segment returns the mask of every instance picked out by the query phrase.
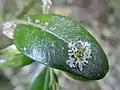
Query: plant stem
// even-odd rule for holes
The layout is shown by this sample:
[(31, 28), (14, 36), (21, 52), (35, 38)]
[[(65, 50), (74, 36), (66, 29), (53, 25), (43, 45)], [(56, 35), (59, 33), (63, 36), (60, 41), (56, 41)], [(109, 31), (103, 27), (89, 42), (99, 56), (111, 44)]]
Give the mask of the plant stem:
[(52, 7), (52, 0), (42, 0), (43, 5), (42, 10), (43, 8), (43, 13), (48, 14), (50, 11)]
[(28, 12), (34, 5), (36, 0), (31, 0), (26, 7), (24, 7), (22, 11), (16, 16), (17, 19), (21, 19), (27, 12), (28, 14)]

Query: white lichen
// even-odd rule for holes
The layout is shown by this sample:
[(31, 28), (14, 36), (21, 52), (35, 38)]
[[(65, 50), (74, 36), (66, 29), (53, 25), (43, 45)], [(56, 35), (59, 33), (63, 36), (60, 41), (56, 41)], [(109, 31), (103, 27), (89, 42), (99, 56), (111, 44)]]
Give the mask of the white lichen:
[(13, 39), (13, 34), (16, 27), (16, 24), (15, 23), (11, 21), (8, 21), (3, 24), (3, 26), (2, 30), (3, 28), (2, 32), (4, 35), (11, 39)]
[(79, 41), (75, 42), (70, 42), (68, 45), (69, 50), (68, 51), (68, 56), (69, 60), (66, 61), (66, 64), (69, 65), (70, 68), (78, 68), (81, 72), (83, 70), (83, 66), (84, 66), (88, 63), (88, 59), (92, 58), (91, 53), (91, 44), (90, 44), (87, 42), (82, 41)]

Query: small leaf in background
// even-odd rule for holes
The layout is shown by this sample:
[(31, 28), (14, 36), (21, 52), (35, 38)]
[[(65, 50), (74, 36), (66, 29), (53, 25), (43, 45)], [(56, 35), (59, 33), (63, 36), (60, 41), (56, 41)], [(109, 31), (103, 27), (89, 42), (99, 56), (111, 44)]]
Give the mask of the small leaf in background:
[(14, 45), (12, 45), (0, 51), (0, 68), (16, 68), (14, 67), (19, 68), (32, 63), (33, 61), (33, 60), (26, 56), (22, 54), (20, 54), (20, 53), (16, 48)]
[(17, 49), (15, 45), (11, 45), (5, 48), (6, 49), (1, 49), (0, 52), (0, 57), (3, 57), (8, 59), (9, 58), (10, 58), (16, 54), (20, 53)]
[(107, 58), (103, 50), (96, 40), (95, 39), (83, 26), (68, 18), (63, 16), (52, 14), (43, 14), (39, 15), (26, 16), (24, 20), (28, 21), (28, 23), (24, 24), (18, 24), (15, 31), (14, 36), (14, 42), (19, 51), (23, 53), (27, 56), (39, 62), (54, 68), (70, 73), (76, 76), (77, 77), (81, 77), (86, 79), (87, 80), (96, 80), (100, 79), (104, 77), (108, 71), (109, 67)]
[(17, 54), (14, 56), (13, 57), (11, 60), (6, 60), (2, 63), (0, 63), (0, 67), (5, 68), (19, 68), (30, 64), (34, 61), (28, 57), (24, 56), (26, 55), (21, 54)]
[(46, 67), (43, 69), (44, 70), (40, 72), (34, 79), (30, 85), (29, 90), (59, 90), (58, 82), (56, 76), (56, 75), (53, 70), (52, 68)]

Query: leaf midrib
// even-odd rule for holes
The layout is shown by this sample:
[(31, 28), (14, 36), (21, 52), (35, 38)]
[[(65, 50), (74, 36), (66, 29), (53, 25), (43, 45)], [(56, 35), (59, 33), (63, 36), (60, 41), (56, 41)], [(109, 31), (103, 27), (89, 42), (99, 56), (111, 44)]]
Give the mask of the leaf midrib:
[(35, 27), (40, 28), (40, 30), (48, 33), (53, 35), (54, 36), (58, 38), (66, 43), (68, 43), (68, 41), (67, 41), (58, 35), (48, 30), (43, 26), (39, 24), (36, 24), (32, 22), (22, 21), (24, 20), (19, 20), (19, 23), (18, 24), (30, 25)]

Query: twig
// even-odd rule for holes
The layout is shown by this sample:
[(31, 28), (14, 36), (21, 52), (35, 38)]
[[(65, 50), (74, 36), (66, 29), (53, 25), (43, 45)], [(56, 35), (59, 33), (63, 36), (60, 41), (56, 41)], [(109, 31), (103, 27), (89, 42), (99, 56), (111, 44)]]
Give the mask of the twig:
[(27, 12), (28, 14), (28, 12), (34, 5), (36, 0), (31, 0), (26, 7), (24, 7), (22, 11), (16, 16), (17, 19), (21, 19)]
[(43, 13), (44, 13), (48, 14), (50, 11), (52, 7), (52, 1), (50, 0), (42, 0), (43, 5), (42, 10), (43, 8)]

